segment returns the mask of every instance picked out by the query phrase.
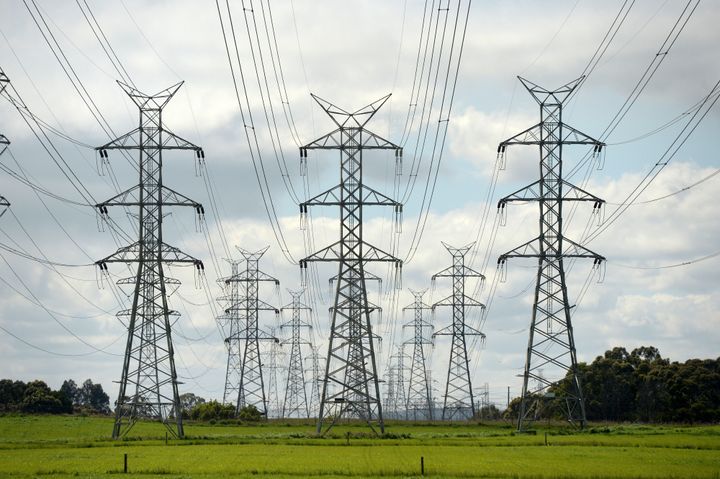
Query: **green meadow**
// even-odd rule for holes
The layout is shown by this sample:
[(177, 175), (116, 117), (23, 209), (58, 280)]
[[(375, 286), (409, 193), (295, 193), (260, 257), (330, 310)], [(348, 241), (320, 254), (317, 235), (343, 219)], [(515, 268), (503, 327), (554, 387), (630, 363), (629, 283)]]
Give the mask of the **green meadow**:
[[(421, 477), (420, 461), (423, 457), (425, 476), (439, 478), (470, 477), (509, 478), (720, 478), (720, 426), (592, 425), (582, 432), (562, 425), (537, 424), (536, 434), (516, 435), (511, 424), (389, 423), (384, 437), (374, 437), (365, 426), (342, 424), (323, 437), (315, 436), (313, 423), (275, 421), (254, 425), (186, 423), (186, 439), (165, 441), (165, 429), (158, 423), (138, 423), (125, 440), (111, 441), (112, 420), (108, 418), (65, 416), (2, 416), (0, 420), (0, 477), (17, 478), (44, 477), (200, 478), (223, 477), (325, 477)], [(128, 474), (123, 471), (125, 453), (128, 459)]]

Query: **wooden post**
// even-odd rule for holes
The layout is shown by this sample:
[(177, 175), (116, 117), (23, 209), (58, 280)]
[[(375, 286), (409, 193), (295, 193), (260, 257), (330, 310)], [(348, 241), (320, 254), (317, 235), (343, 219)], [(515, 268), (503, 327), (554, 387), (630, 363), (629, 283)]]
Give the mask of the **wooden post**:
[(421, 475), (424, 476), (424, 456), (421, 456), (421, 462), (420, 460), (421, 470)]
[(126, 452), (124, 455), (124, 468), (123, 472), (126, 473), (128, 472), (128, 456)]

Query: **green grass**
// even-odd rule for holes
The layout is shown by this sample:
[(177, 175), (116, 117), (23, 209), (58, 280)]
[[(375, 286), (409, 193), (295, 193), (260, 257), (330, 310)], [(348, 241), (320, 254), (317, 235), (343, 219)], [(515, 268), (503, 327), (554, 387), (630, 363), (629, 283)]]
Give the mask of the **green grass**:
[[(126, 441), (112, 441), (108, 437), (113, 421), (107, 418), (76, 417), (0, 416), (0, 477), (19, 478), (42, 477), (130, 477), (147, 478), (274, 477), (420, 477), (420, 456), (424, 457), (426, 477), (627, 478), (720, 478), (720, 426), (686, 427), (621, 425), (592, 427), (582, 432), (559, 426), (539, 426), (537, 435), (515, 435), (510, 424), (389, 424), (386, 438), (372, 438), (362, 426), (344, 426), (334, 429), (328, 437), (315, 437), (313, 424), (273, 422), (251, 426), (186, 424), (186, 439), (165, 441), (165, 429), (157, 423), (138, 423)], [(128, 454), (129, 474), (122, 474), (123, 454)], [(550, 445), (545, 446), (545, 431)], [(349, 446), (346, 432), (350, 432)]]

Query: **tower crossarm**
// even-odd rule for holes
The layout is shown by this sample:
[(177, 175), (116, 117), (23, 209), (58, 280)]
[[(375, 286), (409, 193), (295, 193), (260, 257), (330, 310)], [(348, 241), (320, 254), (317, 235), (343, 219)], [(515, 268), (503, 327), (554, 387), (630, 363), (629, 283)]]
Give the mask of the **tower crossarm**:
[(605, 257), (594, 252), (584, 247), (565, 237), (561, 238), (562, 248), (562, 252), (554, 251), (546, 249), (542, 250), (542, 237), (537, 237), (511, 250), (506, 253), (499, 256), (498, 263), (503, 263), (509, 258), (521, 257), (522, 258), (541, 258), (551, 260), (563, 258), (590, 258), (595, 260), (595, 265), (605, 260)]
[[(146, 128), (137, 128), (101, 146), (95, 148), (95, 150), (102, 153), (107, 150), (139, 150), (144, 148), (142, 141)], [(160, 147), (164, 150), (193, 150), (197, 152), (202, 152), (202, 148), (160, 126), (161, 138)]]
[[(556, 123), (545, 121), (546, 122), (537, 124), (501, 142), (498, 147), (498, 152), (501, 153), (505, 151), (506, 147), (513, 145), (557, 145), (561, 144), (566, 145), (595, 145), (594, 152), (599, 153), (606, 144), (562, 122)], [(555, 127), (560, 129), (560, 135), (556, 137), (548, 137), (546, 134), (548, 127)]]
[[(342, 198), (343, 189), (343, 185), (337, 185), (304, 202), (300, 203), (300, 207), (301, 213), (307, 213), (307, 206), (340, 206), (344, 204), (353, 204), (353, 198)], [(402, 207), (403, 204), (363, 184), (359, 197), (355, 199), (355, 203), (361, 203), (365, 206), (392, 206), (398, 208)]]
[(227, 277), (221, 280), (226, 284), (229, 284), (235, 282), (273, 282), (276, 286), (280, 284), (279, 280), (261, 271), (258, 271), (254, 273), (249, 273), (246, 269), (233, 275)]
[[(128, 246), (119, 248), (116, 252), (102, 259), (94, 262), (103, 269), (107, 263), (137, 263), (146, 261), (142, 256), (144, 250), (141, 246), (141, 242), (136, 242)], [(179, 249), (161, 242), (158, 249), (158, 260), (163, 263), (184, 263), (193, 264), (199, 269), (204, 269), (203, 262), (183, 252)]]
[[(432, 305), (432, 310), (440, 306), (447, 306), (451, 307), (458, 306), (457, 302), (457, 298), (455, 295), (451, 295), (437, 302)], [(466, 295), (462, 295), (462, 307), (479, 307), (485, 309), (486, 306), (482, 303)]]
[[(342, 243), (339, 241), (326, 247), (307, 257), (300, 260), (300, 264), (301, 268), (306, 268), (308, 262), (324, 262), (345, 261), (348, 259), (341, 255), (341, 251)], [(362, 259), (362, 263), (371, 262), (393, 262), (398, 266), (402, 266), (402, 261), (389, 253), (367, 243), (363, 242), (361, 246), (363, 252)]]
[(459, 268), (455, 266), (451, 266), (435, 274), (431, 277), (431, 281), (435, 281), (437, 277), (438, 278), (459, 276), (470, 277), (477, 277), (483, 280), (485, 279), (485, 276), (473, 269), (463, 265), (463, 266)]
[(322, 136), (300, 148), (301, 157), (305, 157), (307, 150), (317, 149), (342, 150), (346, 148), (345, 144), (349, 137), (353, 142), (353, 148), (361, 148), (365, 150), (380, 149), (394, 149), (400, 151), (401, 147), (378, 135), (362, 128), (354, 127), (342, 127)]
[[(539, 180), (514, 192), (499, 200), (498, 204), (498, 208), (503, 208), (509, 202), (548, 201), (557, 200), (557, 193), (544, 190), (547, 185), (543, 180)], [(594, 208), (599, 208), (606, 201), (567, 181), (561, 180), (560, 185), (562, 193), (560, 197), (562, 201), (579, 201), (594, 202)]]
[(233, 311), (245, 311), (249, 309), (249, 308), (266, 311), (274, 311), (277, 315), (281, 311), (274, 306), (273, 306), (259, 299), (252, 300), (248, 298), (242, 298), (236, 303), (232, 305), (225, 309), (226, 312)]
[[(140, 185), (136, 185), (107, 200), (95, 205), (102, 213), (106, 213), (105, 207), (110, 206), (140, 206), (146, 203), (141, 197), (143, 189)], [(162, 186), (160, 193), (160, 198), (163, 206), (186, 206), (195, 208), (200, 213), (204, 213), (204, 209), (201, 204), (181, 194), (166, 186)]]
[[(433, 337), (438, 336), (457, 336), (457, 327), (451, 324), (446, 327), (439, 330), (432, 334)], [(480, 336), (483, 340), (487, 337), (484, 333), (472, 327), (465, 323), (463, 326), (463, 334), (466, 336)]]

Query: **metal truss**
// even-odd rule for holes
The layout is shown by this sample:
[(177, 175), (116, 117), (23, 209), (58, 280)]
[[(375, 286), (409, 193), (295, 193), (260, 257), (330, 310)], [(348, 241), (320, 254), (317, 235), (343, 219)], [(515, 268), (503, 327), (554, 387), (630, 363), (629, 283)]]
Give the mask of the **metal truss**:
[(310, 418), (310, 409), (306, 390), (302, 350), (301, 345), (311, 346), (311, 342), (301, 339), (301, 328), (313, 328), (308, 322), (302, 320), (301, 314), (303, 310), (311, 313), (312, 309), (301, 302), (304, 291), (288, 291), (292, 297), (292, 302), (280, 309), (292, 311), (292, 319), (285, 323), (280, 328), (291, 328), (291, 336), (289, 340), (284, 340), (281, 344), (290, 344), (291, 348), (284, 399), (281, 414), (281, 418), (299, 417)]
[(414, 317), (412, 321), (404, 324), (402, 328), (413, 328), (413, 338), (403, 344), (413, 346), (411, 361), (406, 407), (407, 415), (414, 420), (433, 420), (433, 404), (431, 390), (431, 385), (426, 364), (425, 345), (432, 344), (425, 331), (434, 329), (432, 324), (424, 319), (423, 311), (432, 307), (423, 302), (423, 297), (427, 289), (418, 291), (410, 290), (415, 299), (413, 303), (405, 307), (403, 311), (410, 310), (414, 311)]
[[(497, 262), (502, 266), (509, 257), (536, 258), (538, 262), (537, 279), (523, 379), (522, 399), (518, 420), (518, 430), (525, 430), (536, 417), (544, 400), (555, 397), (550, 388), (563, 379), (570, 383), (563, 393), (569, 421), (583, 427), (586, 421), (584, 398), (578, 373), (576, 352), (571, 319), (571, 306), (568, 300), (564, 262), (564, 258), (591, 258), (597, 266), (606, 258), (566, 238), (563, 233), (563, 204), (567, 201), (579, 201), (592, 202), (594, 210), (599, 210), (605, 201), (562, 179), (562, 151), (564, 145), (591, 145), (595, 154), (599, 153), (605, 144), (563, 123), (562, 118), (563, 103), (584, 78), (579, 78), (551, 92), (518, 76), (522, 84), (540, 106), (540, 123), (500, 143), (498, 151), (502, 155), (509, 145), (538, 145), (540, 149), (540, 179), (500, 200), (499, 208), (504, 209), (507, 203), (514, 201), (536, 201), (540, 207), (539, 236), (500, 256)], [(532, 379), (536, 386), (529, 384)]]
[(453, 265), (432, 276), (432, 282), (441, 277), (452, 278), (453, 294), (433, 304), (433, 311), (439, 306), (448, 306), (452, 308), (452, 324), (434, 333), (433, 337), (446, 335), (451, 336), (452, 340), (442, 415), (442, 420), (450, 420), (458, 418), (465, 419), (474, 417), (475, 409), (466, 342), (466, 336), (480, 336), (484, 342), (485, 334), (466, 324), (465, 317), (465, 311), (467, 307), (475, 307), (486, 308), (483, 304), (465, 294), (465, 279), (469, 277), (475, 277), (484, 282), (485, 277), (480, 273), (464, 265), (464, 256), (474, 244), (474, 242), (458, 249), (442, 242), (453, 258)]
[(153, 95), (147, 95), (125, 84), (118, 82), (139, 108), (140, 127), (132, 132), (97, 148), (102, 158), (107, 158), (107, 150), (138, 150), (139, 184), (123, 193), (96, 205), (101, 215), (107, 215), (109, 206), (137, 207), (139, 240), (96, 262), (102, 271), (107, 272), (108, 263), (131, 263), (137, 265), (136, 276), (117, 281), (121, 285), (134, 285), (132, 307), (117, 314), (128, 317), (128, 335), (118, 398), (116, 405), (113, 438), (117, 439), (126, 435), (139, 418), (150, 418), (162, 421), (173, 436), (184, 437), (170, 325), (179, 314), (168, 307), (168, 288), (178, 288), (180, 281), (165, 276), (163, 264), (191, 264), (201, 273), (203, 269), (202, 262), (165, 243), (162, 232), (162, 223), (165, 206), (189, 206), (201, 215), (203, 210), (200, 204), (169, 189), (162, 183), (163, 151), (168, 149), (193, 150), (200, 156), (201, 148), (177, 136), (165, 128), (162, 122), (162, 110), (181, 86), (182, 82)]
[(225, 291), (225, 295), (217, 299), (223, 305), (223, 312), (217, 319), (228, 334), (224, 341), (228, 353), (226, 367), (225, 383), (223, 395), (223, 404), (229, 404), (236, 405), (240, 390), (240, 379), (242, 368), (242, 354), (243, 350), (241, 338), (246, 336), (244, 331), (245, 321), (242, 309), (230, 307), (240, 303), (244, 291), (241, 291), (241, 282), (235, 281), (226, 282), (229, 278), (238, 277), (240, 261), (228, 260), (231, 267), (231, 276), (218, 279)]
[(407, 399), (404, 375), (405, 369), (404, 365), (406, 357), (404, 353), (404, 345), (399, 345), (396, 354), (389, 357), (386, 402), (386, 416), (395, 419), (407, 418), (407, 413), (406, 409)]
[(326, 360), (326, 358), (319, 355), (318, 348), (313, 345), (310, 345), (311, 353), (309, 357), (303, 358), (307, 361), (311, 361), (311, 372), (310, 389), (309, 408), (313, 416), (319, 414), (320, 403), (321, 399), (321, 386), (322, 380), (321, 375), (320, 362)]
[[(273, 282), (277, 288), (280, 282), (275, 278), (259, 270), (257, 264), (269, 247), (253, 253), (239, 248), (245, 262), (245, 270), (236, 273), (224, 279), (224, 283), (232, 288), (233, 283), (241, 284), (244, 295), (225, 309), (225, 316), (237, 321), (237, 326), (230, 332), (235, 334), (225, 339), (228, 350), (228, 367), (226, 375), (226, 388), (223, 396), (227, 397), (237, 383), (236, 416), (244, 406), (254, 405), (263, 416), (267, 417), (268, 407), (260, 351), (260, 341), (280, 341), (272, 334), (259, 330), (259, 311), (272, 311), (279, 315), (280, 310), (259, 299), (259, 283), (264, 282)], [(239, 367), (239, 378), (236, 376)], [(230, 357), (237, 354), (241, 356)]]
[[(287, 368), (284, 363), (287, 354), (283, 351), (281, 341), (270, 341), (269, 351), (266, 353), (267, 361), (263, 363), (263, 371), (267, 373), (268, 410), (267, 417), (281, 418), (282, 406), (278, 381), (278, 372), (287, 370)], [(270, 335), (276, 338), (276, 327), (270, 328)]]
[(340, 208), (341, 223), (340, 240), (299, 261), (301, 268), (306, 270), (308, 262), (339, 262), (330, 336), (317, 427), (317, 433), (324, 433), (343, 417), (354, 417), (365, 421), (374, 432), (376, 427), (383, 433), (384, 427), (370, 315), (371, 308), (367, 298), (365, 266), (367, 262), (393, 262), (399, 271), (402, 261), (363, 240), (363, 207), (367, 205), (392, 206), (399, 215), (403, 207), (400, 203), (370, 188), (362, 182), (363, 150), (395, 150), (398, 159), (402, 148), (366, 129), (365, 126), (387, 100), (390, 95), (354, 112), (348, 112), (314, 95), (315, 100), (337, 126), (333, 131), (300, 148), (301, 162), (306, 161), (308, 149), (328, 149), (340, 151), (340, 184), (300, 204), (301, 214), (306, 214), (309, 206), (320, 205), (334, 205)]

